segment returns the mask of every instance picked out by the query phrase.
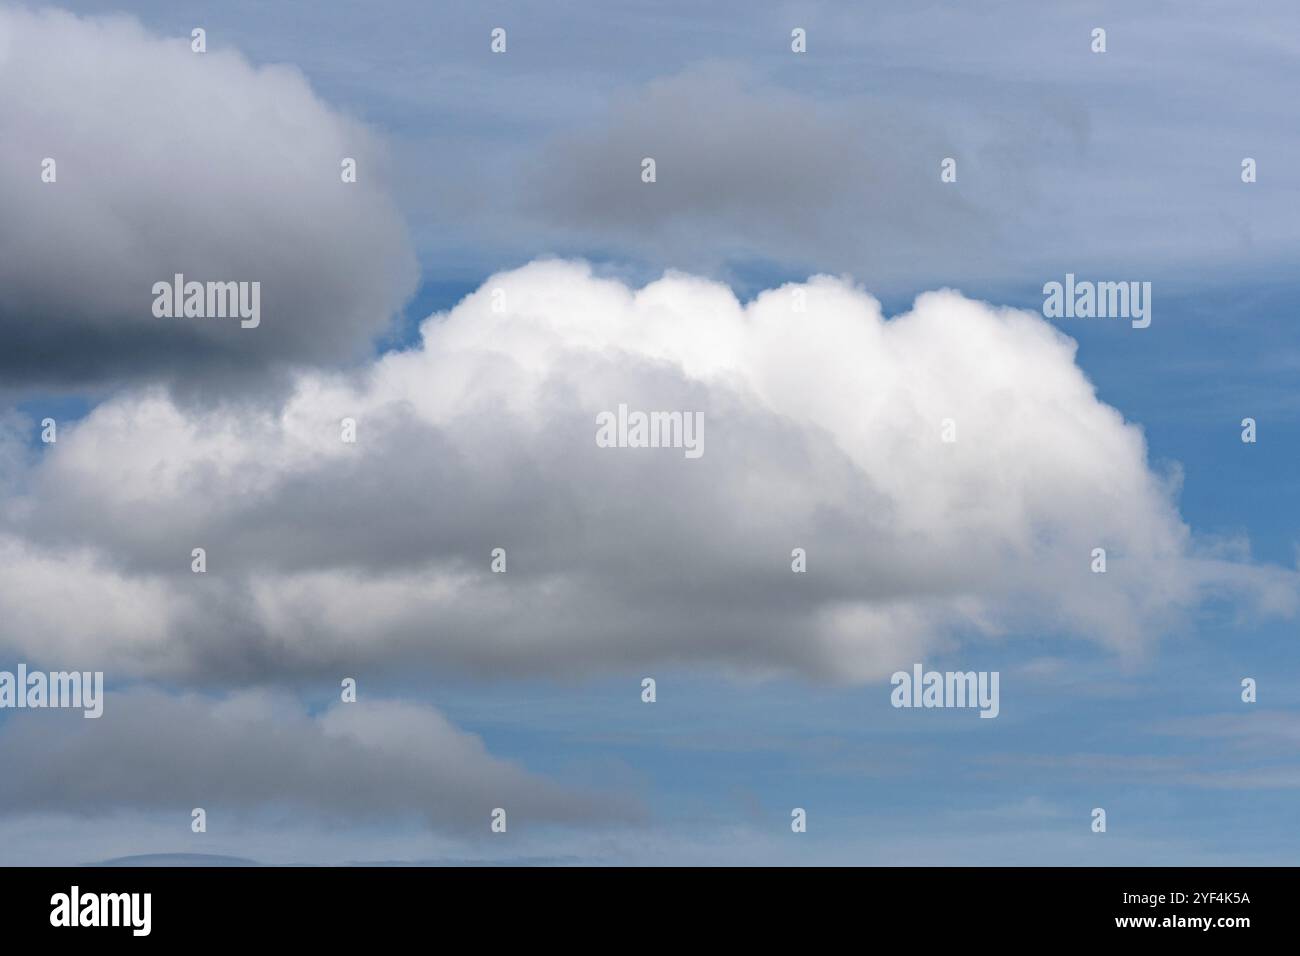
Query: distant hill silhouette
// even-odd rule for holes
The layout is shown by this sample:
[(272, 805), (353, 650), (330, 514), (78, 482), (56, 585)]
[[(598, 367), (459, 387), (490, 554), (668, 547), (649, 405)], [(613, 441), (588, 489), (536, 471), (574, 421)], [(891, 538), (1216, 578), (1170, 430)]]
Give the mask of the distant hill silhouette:
[(261, 866), (257, 861), (244, 858), (212, 854), (192, 853), (157, 853), (118, 857), (91, 864), (92, 866), (113, 867), (152, 866), (192, 867), (230, 867)]

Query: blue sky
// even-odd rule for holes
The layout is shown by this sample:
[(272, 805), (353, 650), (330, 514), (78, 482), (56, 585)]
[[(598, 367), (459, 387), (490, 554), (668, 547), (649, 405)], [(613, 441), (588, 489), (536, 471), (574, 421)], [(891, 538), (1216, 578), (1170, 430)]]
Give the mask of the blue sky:
[[(213, 525), (163, 501), (158, 534), (123, 529), (140, 513), (77, 489), (83, 460), (41, 446), (33, 424), (47, 414), (66, 434), (95, 434), (94, 410), (173, 388), (179, 415), (225, 415), (230, 407), (280, 408), (286, 374), (365, 375), (376, 359), (419, 347), (491, 278), (551, 256), (579, 258), (634, 289), (678, 268), (725, 284), (743, 301), (816, 273), (849, 276), (897, 317), (940, 288), (1041, 316), (1043, 284), (1073, 272), (1083, 278), (1151, 281), (1154, 319), (1149, 329), (1125, 321), (1060, 320), (1101, 403), (1142, 429), (1151, 475), (1182, 474), (1174, 502), (1192, 537), (1189, 554), (1230, 555), (1235, 571), (1291, 597), (1265, 607), (1229, 587), (1195, 586), (1172, 626), (1133, 642), (1131, 654), (1049, 615), (1026, 619), (997, 604), (998, 628), (951, 624), (922, 659), (928, 669), (1000, 671), (1002, 713), (988, 721), (969, 710), (894, 710), (881, 675), (802, 673), (765, 644), (735, 648), (743, 628), (714, 608), (695, 619), (708, 660), (663, 649), (658, 645), (532, 668), (520, 643), (415, 662), (341, 644), (319, 667), (244, 629), (247, 592), (178, 616), (156, 652), (108, 642), (107, 658), (70, 640), (33, 654), (35, 637), (0, 630), (0, 670), (22, 661), (79, 668), (108, 661), (109, 688), (225, 702), (250, 687), (277, 701), (266, 712), (304, 729), (336, 708), (340, 658), (364, 695), (428, 706), (538, 788), (536, 826), (513, 827), (509, 842), (437, 812), (441, 791), (397, 797), (377, 818), (364, 812), (365, 795), (302, 796), (312, 785), (288, 780), (284, 798), (241, 796), (240, 770), (228, 790), (147, 799), (123, 782), (49, 800), (0, 787), (0, 862), (78, 862), (152, 853), (204, 853), (278, 862), (566, 860), (610, 863), (1294, 864), (1300, 845), (1300, 667), (1295, 656), (1297, 557), (1300, 554), (1300, 337), (1295, 334), (1296, 187), (1289, 174), (1300, 143), (1290, 118), (1298, 24), (1294, 7), (1270, 2), (1235, 12), (1211, 4), (1001, 4), (977, 17), (950, 4), (886, 4), (849, 13), (834, 3), (618, 4), (598, 15), (582, 4), (79, 3), (73, 13), (126, 13), (149, 35), (182, 38), (204, 25), (213, 63), (255, 96), (290, 83), (265, 64), (287, 64), (323, 106), (302, 127), (330, 156), (336, 124), (360, 122), (375, 143), (363, 168), (379, 170), (373, 218), (286, 201), (276, 218), (300, 217), (262, 259), (268, 279), (296, 272), (297, 249), (326, 289), (241, 379), (201, 349), (177, 346), (175, 364), (102, 367), (73, 354), (47, 377), (0, 366), (0, 413), (17, 412), (1, 531), (25, 536), (32, 556), (85, 543), (128, 576), (151, 574), (160, 523), (208, 529), (211, 540), (254, 541), (267, 568), (280, 568), (276, 549), (232, 525)], [(626, 158), (659, 153), (663, 207), (624, 206), (601, 172)], [(12, 757), (59, 750), (68, 726), (0, 710), (0, 746)], [(312, 345), (312, 324), (344, 288), (382, 291), (369, 315), (338, 320), (337, 348)], [(503, 527), (542, 508), (542, 491), (493, 500)], [(381, 558), (361, 550), (346, 559), (378, 579), (403, 566), (402, 542)], [(427, 777), (460, 800), (454, 757), (435, 755)], [(25, 287), (0, 306), (12, 334), (29, 318)], [(170, 143), (179, 155), (201, 152), (205, 128), (180, 126)], [(489, 442), (479, 477), (485, 487), (513, 465)], [(198, 217), (180, 225), (220, 249), (225, 225)], [(188, 832), (189, 807), (210, 804), (218, 824), (202, 835)], [(86, 531), (48, 516), (99, 512), (105, 524)], [(310, 479), (276, 500), (311, 513)], [(426, 505), (396, 489), (392, 505), (413, 523)], [(16, 601), (1, 605), (33, 635), (44, 623)], [(594, 801), (590, 815), (549, 796), (549, 785)], [(491, 786), (531, 787), (494, 764), (483, 770)], [(555, 626), (581, 629), (582, 603), (563, 606)], [(1238, 174), (1241, 157), (1258, 157), (1261, 180), (1246, 186)], [(488, 30), (509, 28), (509, 53), (488, 53)], [(789, 28), (809, 29), (809, 54), (789, 53)], [(449, 466), (447, 501), (476, 482)], [(940, 186), (937, 163), (958, 156), (955, 187)], [(684, 624), (664, 606), (665, 641), (670, 650)], [(1089, 52), (1089, 30), (1107, 28), (1109, 51)], [(790, 832), (790, 808), (809, 811), (807, 834)], [(249, 76), (219, 58), (236, 49), (255, 68)], [(0, 131), (42, 131), (0, 111)], [(640, 679), (657, 679), (658, 702), (640, 702)], [(228, 202), (253, 217), (253, 202), (229, 185)], [(358, 617), (353, 630), (383, 629), (384, 613)], [(1109, 829), (1090, 833), (1092, 807), (1106, 807)], [(1239, 698), (1242, 677), (1258, 681), (1258, 703)], [(1241, 419), (1256, 418), (1259, 441), (1241, 442)], [(1126, 494), (1130, 462), (1116, 462), (1116, 487)], [(794, 613), (789, 643), (812, 639)], [(628, 608), (629, 627), (656, 606)], [(1078, 593), (1091, 577), (1056, 583)]]

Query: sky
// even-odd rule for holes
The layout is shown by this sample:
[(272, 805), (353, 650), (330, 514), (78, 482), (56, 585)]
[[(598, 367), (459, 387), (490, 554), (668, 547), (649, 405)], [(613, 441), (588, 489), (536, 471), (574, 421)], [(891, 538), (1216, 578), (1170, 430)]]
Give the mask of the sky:
[[(637, 3), (32, 3), (0, 2), (0, 598), (0, 669), (103, 671), (104, 711), (0, 709), (0, 865), (145, 862), (295, 864), (1294, 865), (1300, 846), (1295, 797), (1300, 784), (1300, 339), (1295, 332), (1299, 135), (1292, 120), (1300, 12), (1283, 1), (1236, 9), (1210, 3)], [(891, 674), (914, 667), (1000, 675), (999, 710), (893, 707)], [(599, 446), (597, 417), (621, 406), (701, 415), (703, 452)], [(155, 315), (153, 284), (186, 279), (260, 282), (260, 320)], [(1044, 284), (1078, 280), (1150, 283), (1150, 320), (1046, 317)]]

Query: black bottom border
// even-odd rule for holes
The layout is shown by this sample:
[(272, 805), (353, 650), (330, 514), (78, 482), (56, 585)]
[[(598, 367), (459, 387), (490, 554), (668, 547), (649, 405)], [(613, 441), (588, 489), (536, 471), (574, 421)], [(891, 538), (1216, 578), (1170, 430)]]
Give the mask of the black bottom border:
[[(470, 941), (534, 941), (557, 935), (613, 945), (621, 938), (685, 942), (682, 933), (729, 942), (827, 939), (847, 932), (860, 940), (911, 932), (919, 944), (1070, 937), (1214, 942), (1217, 946), (1272, 933), (1291, 935), (1296, 868), (923, 868), (751, 869), (311, 867), (209, 868), (0, 868), (0, 920), (7, 940), (35, 937), (76, 941), (246, 941), (294, 943), (403, 940), (434, 927), (470, 935)], [(112, 921), (116, 910), (118, 926), (52, 925), (71, 922), (74, 886), (79, 910), (77, 920)], [(144, 898), (118, 895), (148, 893), (148, 935), (141, 934)]]

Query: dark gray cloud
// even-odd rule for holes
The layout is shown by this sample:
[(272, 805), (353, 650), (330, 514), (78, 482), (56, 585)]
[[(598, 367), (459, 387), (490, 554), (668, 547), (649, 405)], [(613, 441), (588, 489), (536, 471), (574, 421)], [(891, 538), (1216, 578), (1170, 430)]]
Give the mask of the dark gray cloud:
[[(59, 11), (31, 12), (3, 7), (0, 17), (0, 161), (0, 291), (0, 379), (6, 386), (103, 387), (124, 380), (156, 378), (191, 386), (231, 380), (250, 385), (276, 366), (344, 361), (364, 356), (413, 287), (415, 267), (403, 224), (382, 186), (386, 158), (371, 132), (322, 103), (293, 67), (253, 67), (229, 49), (193, 54), (187, 36), (158, 38), (127, 19), (83, 20)], [(245, 329), (233, 318), (155, 318), (153, 286), (179, 273), (188, 280), (260, 282), (260, 327)], [(344, 156), (359, 162), (358, 183), (344, 185), (339, 174)], [(42, 162), (54, 159), (56, 182), (42, 181)]]

